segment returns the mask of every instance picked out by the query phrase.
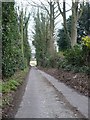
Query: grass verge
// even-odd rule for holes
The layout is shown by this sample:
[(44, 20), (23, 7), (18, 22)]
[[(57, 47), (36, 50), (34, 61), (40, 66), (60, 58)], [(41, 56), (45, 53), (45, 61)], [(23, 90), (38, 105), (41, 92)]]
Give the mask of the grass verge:
[(2, 91), (3, 95), (2, 102), (2, 108), (5, 108), (6, 105), (10, 105), (11, 101), (12, 103), (13, 97), (12, 97), (14, 93), (17, 89), (18, 89), (20, 85), (22, 85), (23, 82), (29, 69), (29, 68), (24, 69), (23, 71), (19, 71), (17, 72), (11, 77), (5, 80), (3, 80), (7, 82), (2, 82)]
[(2, 82), (0, 80), (0, 93), (2, 93)]
[(2, 81), (0, 81), (0, 110), (2, 106)]

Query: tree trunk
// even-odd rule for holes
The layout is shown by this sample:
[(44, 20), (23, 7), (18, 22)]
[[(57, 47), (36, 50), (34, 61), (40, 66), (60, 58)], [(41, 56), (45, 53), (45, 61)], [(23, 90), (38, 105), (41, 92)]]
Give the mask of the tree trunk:
[(54, 4), (53, 6), (52, 2), (50, 2), (50, 40), (49, 45), (50, 43), (49, 47), (49, 51), (51, 55), (53, 55), (55, 50), (54, 49)]
[(21, 47), (23, 59), (24, 61), (24, 52), (23, 39), (23, 33), (24, 35), (23, 26), (23, 11), (22, 9), (21, 16)]
[(71, 47), (75, 46), (77, 42), (77, 19), (78, 15), (77, 17), (78, 12), (77, 14), (78, 10), (78, 3), (76, 2), (72, 2), (72, 21), (71, 25), (72, 23), (71, 34)]
[(1, 28), (2, 24), (2, 4), (0, 0), (0, 80), (2, 77), (2, 32), (3, 32)]
[(70, 38), (67, 27), (67, 23), (66, 20), (67, 22), (66, 17), (66, 4), (63, 0), (63, 12), (62, 16), (63, 18), (63, 22), (64, 32), (68, 39), (67, 39), (70, 44)]
[(60, 7), (59, 1), (57, 2), (58, 8), (59, 9), (61, 16), (62, 14), (63, 22), (64, 32), (67, 38), (68, 38), (68, 40), (69, 44), (71, 39), (67, 28), (67, 26), (66, 13), (66, 4), (65, 0), (63, 0), (63, 12)]

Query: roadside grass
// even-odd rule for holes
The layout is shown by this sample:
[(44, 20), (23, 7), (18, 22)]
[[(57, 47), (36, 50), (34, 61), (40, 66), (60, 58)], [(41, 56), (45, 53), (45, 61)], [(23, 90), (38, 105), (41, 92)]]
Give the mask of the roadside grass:
[(0, 109), (2, 106), (2, 82), (0, 82)]
[(13, 90), (16, 90), (17, 89), (17, 85), (18, 87), (22, 82), (21, 78), (20, 80), (18, 79), (11, 79), (7, 82), (3, 83), (2, 93), (4, 93), (2, 94), (8, 93)]
[(2, 82), (0, 80), (0, 93), (2, 93)]
[(2, 106), (2, 81), (0, 81), (0, 109)]
[(2, 93), (3, 93), (2, 106), (4, 109), (5, 105), (9, 105), (13, 99), (12, 94), (13, 93), (17, 90), (20, 85), (22, 85), (23, 82), (29, 69), (30, 68), (27, 68), (22, 71), (19, 71), (17, 72), (11, 77), (5, 80), (4, 81), (6, 82), (2, 82)]

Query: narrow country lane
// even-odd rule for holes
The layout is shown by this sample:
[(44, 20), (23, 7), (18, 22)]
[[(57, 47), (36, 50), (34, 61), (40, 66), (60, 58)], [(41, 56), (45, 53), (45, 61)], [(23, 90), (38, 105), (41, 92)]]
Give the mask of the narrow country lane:
[(62, 94), (59, 94), (58, 92), (50, 82), (44, 77), (40, 73), (37, 69), (33, 67), (32, 69), (31, 67), (30, 73), (28, 78), (28, 82), (26, 88), (25, 93), (22, 99), (22, 101), (19, 107), (18, 111), (15, 116), (15, 118), (78, 118), (82, 117), (80, 113), (79, 114), (77, 110), (76, 113), (73, 109), (65, 99)]

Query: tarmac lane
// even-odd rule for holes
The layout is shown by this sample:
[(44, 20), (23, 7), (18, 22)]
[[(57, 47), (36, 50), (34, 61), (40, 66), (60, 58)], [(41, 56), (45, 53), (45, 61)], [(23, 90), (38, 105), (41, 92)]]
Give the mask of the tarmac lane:
[(58, 92), (54, 87), (36, 68), (32, 67), (29, 74), (28, 78), (27, 78), (28, 80), (24, 95), (22, 99), (22, 101), (15, 116), (15, 118), (83, 118), (82, 114), (75, 110), (73, 108), (61, 93)]

